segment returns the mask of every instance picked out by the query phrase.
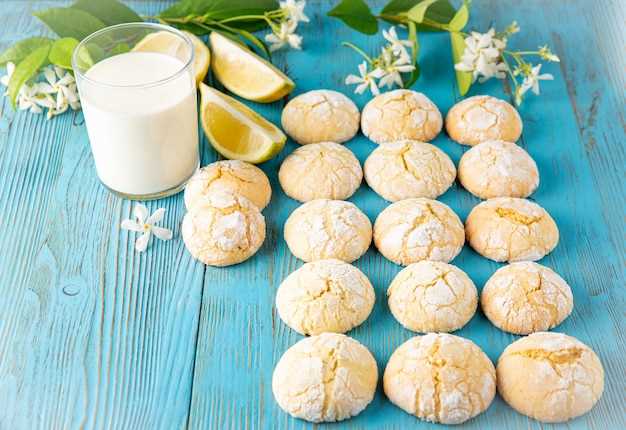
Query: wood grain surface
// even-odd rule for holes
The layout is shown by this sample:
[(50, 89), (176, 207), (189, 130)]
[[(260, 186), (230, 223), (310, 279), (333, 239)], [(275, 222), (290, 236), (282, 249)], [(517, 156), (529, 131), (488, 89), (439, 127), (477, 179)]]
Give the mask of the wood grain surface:
[[(81, 113), (67, 114), (48, 122), (43, 116), (13, 111), (3, 97), (0, 112), (0, 430), (45, 429), (294, 429), (306, 428), (393, 429), (444, 427), (419, 421), (387, 402), (380, 386), (373, 402), (361, 415), (340, 424), (315, 426), (289, 417), (278, 408), (271, 393), (271, 375), (278, 358), (302, 337), (280, 322), (273, 304), (279, 282), (303, 263), (291, 255), (283, 240), (282, 225), (297, 203), (283, 195), (277, 180), (277, 169), (284, 157), (297, 146), (291, 141), (277, 158), (260, 166), (270, 177), (274, 195), (266, 211), (267, 240), (257, 255), (243, 264), (226, 268), (208, 268), (190, 258), (179, 235), (184, 208), (182, 194), (147, 204), (150, 209), (166, 207), (165, 225), (174, 230), (174, 241), (154, 243), (143, 255), (133, 251), (134, 234), (119, 229), (120, 220), (130, 217), (133, 203), (110, 195), (98, 182)], [(556, 80), (543, 84), (541, 98), (529, 97), (520, 111), (525, 124), (521, 144), (538, 163), (542, 183), (532, 198), (552, 213), (562, 233), (558, 248), (541, 262), (560, 273), (573, 286), (575, 311), (557, 330), (577, 337), (597, 351), (606, 371), (605, 394), (591, 413), (563, 425), (544, 425), (512, 411), (498, 396), (487, 412), (461, 426), (473, 429), (626, 429), (625, 257), (624, 237), (626, 124), (625, 83), (626, 10), (622, 1), (474, 0), (470, 26), (484, 31), (492, 24), (502, 28), (515, 18), (523, 30), (510, 41), (512, 47), (531, 48), (547, 42), (561, 58), (561, 63), (543, 66)], [(325, 15), (334, 2), (309, 0), (306, 11), (312, 23), (302, 26), (304, 50), (276, 53), (274, 62), (293, 78), (297, 86), (294, 95), (316, 88), (330, 88), (352, 96), (342, 80), (355, 71), (360, 57), (339, 43), (350, 40), (373, 53), (383, 38), (361, 36)], [(378, 297), (373, 313), (364, 324), (348, 333), (372, 350), (381, 372), (393, 350), (412, 335), (393, 319), (386, 304), (385, 290), (399, 269), (372, 248), (356, 264), (371, 279)], [(413, 88), (427, 94), (444, 113), (458, 100), (446, 34), (421, 35), (422, 76)], [(7, 0), (0, 9), (0, 50), (23, 37), (47, 33), (30, 14), (35, 10), (68, 2)], [(472, 339), (494, 360), (516, 337), (494, 328), (480, 312), (457, 334)], [(480, 257), (466, 246), (453, 262), (467, 272), (479, 288), (500, 265)], [(478, 201), (456, 183), (441, 199), (464, 219)], [(364, 184), (351, 200), (373, 220), (387, 204)], [(346, 145), (363, 161), (376, 146), (360, 135)], [(457, 162), (465, 149), (442, 134), (434, 142)], [(130, 1), (130, 5), (142, 14), (155, 14), (171, 1)], [(506, 85), (493, 81), (473, 89), (471, 95), (484, 93), (509, 98)], [(278, 124), (283, 101), (268, 105), (248, 104)], [(203, 137), (201, 144), (203, 165), (218, 158)], [(352, 97), (361, 108), (369, 97)]]

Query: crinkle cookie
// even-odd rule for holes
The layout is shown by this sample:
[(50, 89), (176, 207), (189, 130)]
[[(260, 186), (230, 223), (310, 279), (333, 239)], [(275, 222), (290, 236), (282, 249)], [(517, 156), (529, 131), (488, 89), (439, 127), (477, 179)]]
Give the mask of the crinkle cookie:
[(474, 207), (466, 219), (465, 227), (467, 240), (472, 248), (484, 257), (500, 262), (533, 261), (541, 259), (555, 248), (559, 239), (559, 233), (557, 225), (547, 211), (537, 204), (528, 200), (517, 198), (494, 198), (483, 202)]
[(305, 203), (295, 210), (286, 221), (284, 228), (284, 237), (291, 252), (298, 258), (307, 262), (324, 259), (338, 259), (349, 263), (359, 258), (367, 251), (372, 239), (372, 230), (371, 223), (365, 214), (358, 209), (353, 203), (337, 200), (320, 199)]
[(303, 339), (288, 349), (283, 355), (275, 367), (272, 382), (273, 394), (280, 407), (286, 412), (295, 417), (316, 423), (341, 421), (359, 414), (373, 399), (376, 389), (378, 374), (376, 361), (368, 349), (357, 341), (342, 334), (324, 333)]
[(446, 117), (446, 129), (450, 138), (461, 144), (473, 146), (489, 140), (503, 140), (509, 142), (516, 142), (522, 134), (522, 121), (516, 109), (506, 101), (489, 96), (474, 96), (460, 101), (451, 108)]
[(341, 93), (329, 90), (313, 90), (300, 95), (289, 101), (283, 110), (281, 120), (283, 129), (292, 139), (301, 144), (317, 143), (330, 141), (340, 143), (350, 140), (358, 132), (360, 116), (357, 106), (347, 97)]
[(582, 415), (592, 409), (602, 395), (604, 384), (604, 370), (598, 357), (592, 349), (575, 338), (560, 333), (546, 332), (538, 332), (522, 338), (509, 345), (503, 352), (498, 361), (497, 368), (497, 376), (498, 392), (507, 403), (518, 412), (540, 421), (551, 423), (564, 422)]
[(203, 199), (207, 194), (215, 192), (228, 192), (241, 195), (249, 200), (261, 210), (265, 209), (271, 198), (272, 191), (268, 178), (261, 169), (249, 163), (238, 160), (221, 160), (200, 168), (189, 181), (185, 187), (184, 198), (185, 204), (188, 210), (197, 201)]
[(383, 379), (385, 393), (391, 402), (408, 413), (430, 422), (446, 424), (460, 424), (480, 414), (489, 407), (495, 395), (496, 387), (496, 376), (493, 364), (481, 349), (471, 341), (454, 335), (430, 333), (426, 335), (413, 337), (399, 347), (392, 355), (386, 367)]
[(458, 176), (461, 183), (468, 191), (480, 198), (485, 199), (500, 197), (512, 197), (525, 198), (532, 194), (537, 188), (539, 184), (539, 173), (536, 163), (525, 150), (513, 143), (497, 140), (482, 142), (473, 147), (462, 156), (459, 165)]
[(365, 321), (371, 312), (375, 301), (375, 292), (368, 278), (357, 268), (340, 260), (330, 259), (307, 263), (289, 275), (281, 284), (276, 293), (276, 308), (280, 317), (287, 325), (303, 335), (314, 335), (327, 332), (345, 333)]
[(394, 202), (409, 198), (425, 197), (434, 199), (444, 193), (454, 182), (456, 175), (456, 170), (453, 162), (445, 153), (431, 144), (408, 140), (380, 144), (370, 155), (364, 163), (365, 178), (369, 186), (378, 194), (388, 201)]
[(375, 221), (374, 230), (374, 243), (381, 254), (396, 264), (406, 265), (423, 260), (450, 262), (461, 250), (464, 243), (464, 232), (463, 225), (457, 215), (446, 205), (438, 201), (424, 198), (402, 200), (394, 203), (381, 212)]
[(433, 102), (423, 94), (415, 91), (404, 89), (397, 89), (376, 96), (364, 107), (361, 118), (361, 127), (363, 134), (376, 143), (390, 142), (405, 139), (411, 139), (424, 142), (428, 142), (432, 140), (440, 133), (443, 122), (441, 113)]
[(448, 332), (460, 329), (472, 318), (476, 311), (478, 300), (477, 290), (471, 279), (460, 269), (447, 263), (432, 261), (423, 261), (409, 265), (399, 272), (390, 285), (387, 292), (389, 308), (395, 319), (406, 328), (413, 331), (425, 333), (430, 332)]
[(208, 265), (215, 266), (226, 266), (239, 263), (254, 255), (262, 245), (266, 235), (264, 218), (257, 206), (243, 196), (222, 192), (214, 192), (195, 202), (183, 219), (181, 230), (185, 245), (193, 257)]
[(285, 193), (290, 197), (303, 202), (324, 198), (327, 199), (344, 200), (350, 197), (359, 187), (363, 177), (363, 173), (359, 161), (350, 150), (342, 145), (332, 142), (324, 142), (305, 145), (298, 148), (283, 161), (279, 171), (279, 181)]
[(571, 312), (573, 308), (573, 295), (570, 287), (558, 274), (546, 267), (533, 262), (517, 262), (503, 267), (497, 270), (486, 283), (481, 294), (481, 307), (486, 316), (494, 325), (502, 330), (515, 334), (524, 335), (534, 332), (548, 330), (560, 324)]

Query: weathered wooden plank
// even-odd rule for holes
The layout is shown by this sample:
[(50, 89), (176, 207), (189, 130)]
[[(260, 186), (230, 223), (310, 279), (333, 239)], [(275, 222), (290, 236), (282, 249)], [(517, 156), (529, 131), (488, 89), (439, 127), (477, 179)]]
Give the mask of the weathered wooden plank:
[[(133, 250), (134, 236), (119, 230), (120, 220), (130, 217), (132, 204), (112, 196), (98, 183), (81, 114), (69, 114), (51, 121), (26, 113), (14, 113), (4, 104), (0, 139), (0, 255), (0, 429), (102, 428), (163, 429), (183, 428), (186, 424), (191, 392), (191, 381), (204, 268), (192, 260), (178, 237), (180, 220), (184, 212), (181, 195), (148, 204), (149, 208), (166, 207), (165, 225), (174, 228), (176, 239), (151, 248), (143, 255)], [(44, 28), (28, 16), (31, 8), (51, 5), (15, 2), (2, 10), (2, 44), (30, 34), (38, 34)], [(145, 13), (160, 10), (159, 4), (138, 4)]]
[[(598, 351), (607, 372), (607, 387), (603, 400), (590, 414), (566, 425), (572, 428), (622, 428), (626, 421), (621, 406), (624, 389), (623, 330), (623, 253), (620, 224), (608, 225), (609, 219), (622, 219), (623, 205), (611, 205), (599, 195), (598, 187), (608, 187), (622, 199), (623, 129), (614, 125), (617, 111), (623, 118), (623, 104), (613, 103), (614, 113), (606, 112), (605, 124), (593, 120), (586, 127), (605, 139), (602, 161), (590, 158), (579, 124), (590, 119), (580, 119), (575, 104), (578, 94), (572, 94), (572, 76), (581, 62), (593, 72), (595, 65), (577, 51), (583, 40), (597, 40), (591, 26), (581, 28), (586, 9), (588, 2), (551, 3), (536, 1), (526, 2), (475, 2), (472, 24), (483, 30), (492, 22), (501, 28), (516, 18), (525, 30), (511, 43), (530, 48), (545, 42), (555, 45), (567, 67), (545, 66), (557, 79), (545, 85), (541, 99), (529, 99), (521, 110), (526, 125), (522, 144), (538, 162), (543, 184), (533, 198), (552, 212), (560, 227), (563, 238), (557, 250), (543, 261), (569, 280), (574, 290), (576, 306), (574, 313), (558, 330), (578, 337)], [(302, 264), (289, 253), (282, 237), (282, 224), (297, 204), (282, 193), (276, 179), (276, 170), (283, 157), (297, 146), (290, 143), (278, 159), (261, 166), (270, 176), (274, 190), (273, 202), (266, 210), (271, 242), (251, 261), (235, 268), (206, 271), (190, 420), (190, 428), (326, 428), (290, 418), (277, 407), (271, 393), (272, 368), (284, 350), (301, 338), (281, 322), (273, 307), (274, 292), (284, 277)], [(332, 88), (348, 94), (351, 90), (343, 85), (344, 76), (355, 71), (359, 58), (338, 44), (345, 39), (373, 51), (381, 38), (363, 38), (323, 16), (332, 1), (310, 4), (307, 10), (313, 22), (303, 28), (305, 50), (286, 54), (288, 64), (280, 63), (299, 84), (295, 94), (317, 88)], [(384, 290), (400, 268), (391, 264), (372, 249), (356, 263), (370, 278), (378, 294), (373, 313), (364, 324), (349, 333), (370, 348), (382, 369), (394, 349), (412, 335), (397, 324), (387, 309)], [(444, 113), (456, 100), (446, 35), (427, 35), (422, 38), (422, 77), (415, 87), (430, 96)], [(433, 427), (401, 412), (385, 399), (380, 386), (374, 402), (359, 416), (340, 425), (344, 428), (400, 429)], [(494, 361), (505, 346), (517, 338), (495, 329), (480, 312), (458, 333), (477, 342)], [(544, 426), (513, 411), (498, 397), (487, 412), (462, 427), (467, 428), (541, 428), (562, 426)], [(479, 288), (499, 265), (485, 260), (466, 247), (454, 263), (468, 272)], [(441, 198), (464, 218), (478, 201), (456, 185)], [(372, 219), (387, 205), (364, 185), (351, 199)], [(348, 144), (362, 162), (375, 146), (360, 136)], [(465, 150), (442, 135), (436, 141), (456, 162)], [(492, 82), (472, 89), (472, 94), (486, 93), (507, 97), (499, 83)], [(621, 93), (598, 78), (594, 83), (610, 101)], [(272, 119), (279, 119), (275, 107), (258, 107)], [(362, 108), (367, 98), (357, 95), (354, 99)], [(585, 74), (574, 85), (584, 87)]]

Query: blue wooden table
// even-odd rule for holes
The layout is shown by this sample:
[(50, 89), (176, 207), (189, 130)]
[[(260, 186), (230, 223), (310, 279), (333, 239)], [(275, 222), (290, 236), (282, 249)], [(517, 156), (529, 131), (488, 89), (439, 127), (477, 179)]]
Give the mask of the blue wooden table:
[[(133, 203), (110, 195), (97, 181), (82, 114), (66, 114), (51, 121), (36, 115), (14, 112), (3, 98), (0, 122), (0, 429), (255, 429), (312, 428), (310, 424), (290, 418), (278, 408), (271, 394), (271, 371), (284, 350), (302, 338), (279, 321), (273, 304), (275, 292), (282, 279), (302, 264), (288, 252), (282, 233), (283, 222), (298, 204), (284, 195), (277, 181), (277, 167), (296, 146), (292, 141), (278, 157), (261, 166), (271, 179), (274, 195), (266, 211), (267, 239), (257, 256), (240, 265), (226, 268), (206, 267), (191, 258), (180, 237), (180, 225), (184, 212), (182, 194), (147, 204), (151, 210), (166, 207), (165, 225), (174, 229), (175, 240), (153, 244), (143, 255), (133, 251), (134, 235), (119, 229), (121, 220), (130, 217)], [(521, 144), (539, 164), (542, 185), (532, 197), (553, 215), (562, 233), (558, 248), (542, 261), (570, 282), (576, 299), (573, 314), (555, 330), (575, 336), (596, 350), (607, 372), (604, 396), (590, 413), (564, 426), (543, 425), (515, 412), (498, 397), (486, 412), (463, 426), (474, 429), (568, 428), (626, 429), (624, 404), (626, 392), (624, 190), (626, 134), (624, 28), (626, 15), (623, 1), (475, 0), (470, 25), (485, 31), (492, 22), (501, 29), (515, 18), (523, 30), (511, 42), (513, 46), (532, 48), (547, 41), (563, 61), (543, 68), (556, 79), (543, 85), (541, 98), (529, 97), (520, 111), (525, 124)], [(274, 61), (297, 82), (295, 94), (322, 87), (352, 93), (343, 83), (346, 74), (354, 72), (359, 59), (350, 49), (339, 47), (340, 41), (351, 41), (374, 51), (382, 37), (363, 37), (324, 15), (332, 2), (310, 0), (307, 11), (312, 23), (303, 26), (304, 51), (277, 54)], [(386, 305), (385, 288), (400, 269), (372, 249), (355, 264), (370, 277), (378, 299), (370, 319), (349, 334), (371, 349), (382, 371), (392, 351), (412, 335), (394, 320)], [(446, 34), (433, 34), (422, 38), (422, 76), (414, 88), (427, 94), (444, 113), (458, 100)], [(0, 50), (24, 36), (45, 34), (44, 27), (29, 15), (35, 10), (66, 2), (3, 0), (0, 10)], [(399, 410), (385, 399), (380, 386), (374, 400), (360, 416), (333, 427), (355, 429), (435, 428)], [(495, 361), (505, 346), (517, 338), (493, 327), (480, 312), (457, 334), (474, 340)], [(480, 257), (467, 247), (454, 261), (481, 287), (499, 265)], [(440, 198), (464, 219), (478, 200), (456, 185)], [(372, 220), (387, 204), (364, 184), (352, 199)], [(465, 149), (442, 134), (434, 142), (457, 162)], [(347, 145), (363, 161), (376, 146), (360, 135)], [(140, 13), (155, 14), (170, 2), (132, 1), (128, 3)], [(492, 81), (471, 91), (509, 97), (506, 86)], [(283, 102), (253, 107), (278, 124)], [(203, 137), (201, 149), (203, 165), (218, 159)], [(353, 97), (362, 108), (367, 96)]]

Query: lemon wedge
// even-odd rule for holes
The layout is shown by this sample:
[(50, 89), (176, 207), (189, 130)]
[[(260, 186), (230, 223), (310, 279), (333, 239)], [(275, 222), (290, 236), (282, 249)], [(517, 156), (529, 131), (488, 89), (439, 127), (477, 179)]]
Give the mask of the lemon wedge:
[(286, 137), (280, 129), (245, 105), (229, 96), (200, 82), (201, 106), (201, 122), (206, 135), (213, 147), (226, 158), (246, 161), (252, 163), (260, 163), (272, 158), (282, 150), (286, 141)]
[[(149, 34), (136, 44), (132, 51), (147, 52), (161, 52), (182, 59), (187, 58), (186, 45), (172, 33), (165, 31), (161, 31)], [(190, 39), (193, 45), (194, 51), (194, 64), (193, 66), (195, 78), (197, 84), (203, 81), (208, 71), (211, 59), (211, 54), (209, 49), (201, 39), (191, 33), (183, 31)]]
[(211, 67), (215, 76), (230, 91), (246, 99), (264, 103), (276, 101), (291, 92), (295, 87), (294, 82), (286, 75), (270, 63), (240, 44), (224, 36), (214, 30), (210, 36), (211, 49), (213, 54)]

